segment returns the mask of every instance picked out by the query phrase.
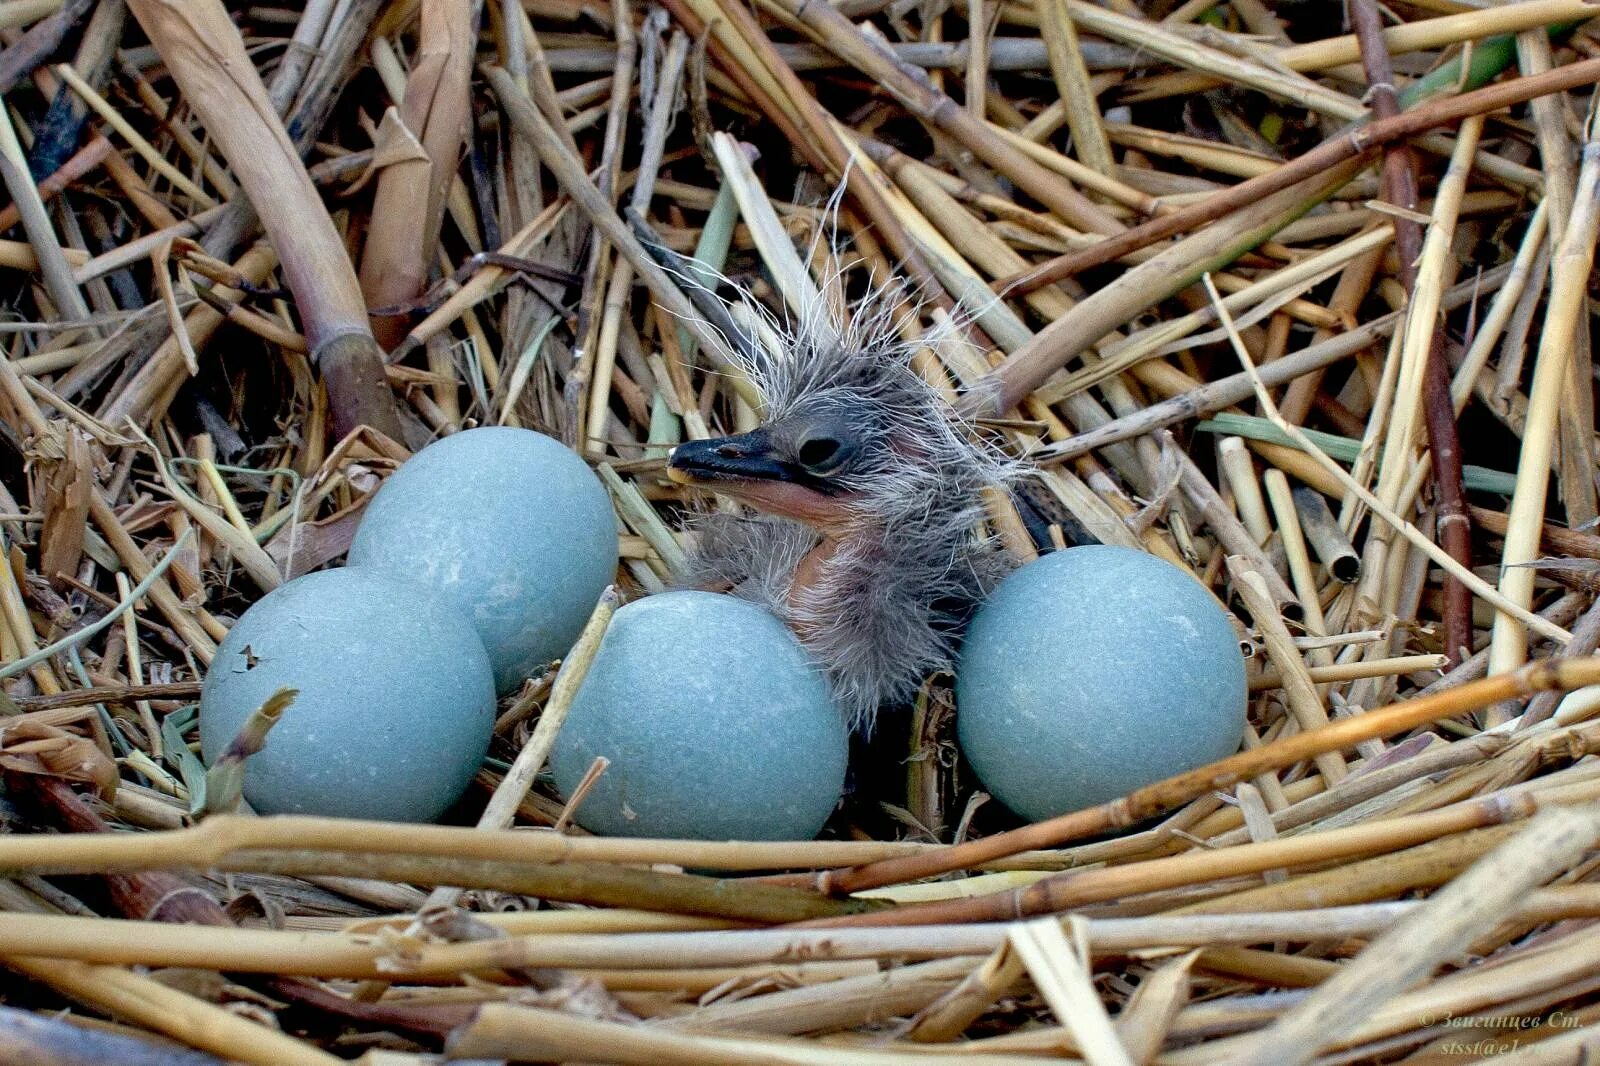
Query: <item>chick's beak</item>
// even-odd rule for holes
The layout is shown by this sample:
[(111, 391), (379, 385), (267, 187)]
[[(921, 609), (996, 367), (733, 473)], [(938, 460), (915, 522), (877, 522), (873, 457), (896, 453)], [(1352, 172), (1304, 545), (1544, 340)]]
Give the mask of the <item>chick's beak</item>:
[(668, 456), (667, 472), (672, 481), (722, 492), (765, 512), (802, 521), (825, 533), (836, 531), (851, 519), (850, 494), (777, 455), (770, 432), (760, 428), (747, 434), (709, 440), (693, 441), (676, 446)]
[(732, 490), (733, 486), (719, 484), (759, 481), (792, 482), (798, 480), (799, 470), (776, 456), (770, 434), (763, 428), (748, 433), (717, 439), (692, 441), (676, 446), (668, 456), (668, 475), (674, 482), (695, 485), (718, 485)]

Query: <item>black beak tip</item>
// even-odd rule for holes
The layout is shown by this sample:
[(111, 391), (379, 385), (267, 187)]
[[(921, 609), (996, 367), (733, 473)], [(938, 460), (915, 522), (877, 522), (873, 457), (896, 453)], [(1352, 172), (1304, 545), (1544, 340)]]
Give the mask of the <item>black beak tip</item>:
[(715, 442), (695, 440), (682, 443), (675, 446), (668, 452), (667, 463), (669, 468), (684, 471), (692, 470), (705, 465), (706, 461), (715, 454), (712, 448), (706, 446)]
[(675, 446), (667, 456), (668, 475), (680, 482), (791, 480), (793, 475), (788, 465), (774, 456), (770, 444), (761, 430), (737, 437), (690, 441)]

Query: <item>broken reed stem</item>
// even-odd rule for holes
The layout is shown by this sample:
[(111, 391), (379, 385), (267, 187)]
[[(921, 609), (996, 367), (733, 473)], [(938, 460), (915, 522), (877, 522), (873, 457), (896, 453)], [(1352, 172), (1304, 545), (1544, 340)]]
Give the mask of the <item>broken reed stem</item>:
[[(1443, 322), (1436, 319), (1437, 282), (1429, 287), (1430, 302), (1407, 309), (1420, 316), (1427, 331), (1422, 388), (1423, 413), (1432, 457), (1432, 473), (1437, 499), (1437, 532), (1447, 552), (1464, 567), (1471, 567), (1471, 538), (1462, 485), (1461, 454), (1444, 351)], [(1375, 120), (1391, 119), (1400, 113), (1399, 94), (1376, 0), (1350, 0), (1350, 23), (1359, 41)], [(1405, 143), (1392, 143), (1384, 147), (1382, 174), (1385, 199), (1408, 212), (1418, 209), (1417, 158)], [(1446, 574), (1444, 611), (1445, 650), (1453, 666), (1472, 652), (1471, 596), (1463, 583)], [(1394, 218), (1395, 248), (1399, 264), (1399, 279), (1409, 298), (1414, 298), (1423, 248), (1422, 226), (1415, 220), (1402, 215)], [(1481, 117), (1464, 122), (1450, 166), (1455, 177), (1451, 194), (1459, 201), (1482, 126)], [(1454, 236), (1454, 219), (1447, 227), (1436, 214), (1437, 239), (1447, 245)], [(1446, 200), (1445, 183), (1441, 181), (1438, 212)]]
[(912, 114), (932, 128), (946, 134), (1039, 200), (1072, 226), (1092, 232), (1117, 233), (1123, 226), (1061, 179), (1038, 164), (1012, 150), (983, 124), (934, 87), (923, 71), (903, 63), (829, 5), (812, 4), (801, 0), (775, 0), (776, 4), (816, 34), (823, 44), (870, 78), (890, 91)]
[(1564, 645), (1571, 639), (1570, 633), (1550, 623), (1510, 600), (1470, 570), (1464, 568), (1408, 521), (1399, 516), (1328, 457), (1302, 430), (1283, 419), (1257, 371), (1248, 351), (1232, 327), (1231, 319), (1208, 275), (1206, 284), (1225, 328), (1229, 329), (1235, 351), (1255, 386), (1258, 398), (1269, 419), (1325, 470), (1345, 486), (1346, 490), (1397, 531), (1409, 542), (1487, 601), (1500, 612), (1511, 615), (1548, 638)]
[(1339, 1036), (1468, 946), (1486, 928), (1502, 920), (1522, 894), (1572, 867), (1600, 838), (1600, 806), (1592, 805), (1541, 812), (1521, 832), (1433, 896), (1426, 905), (1377, 939), (1256, 1039), (1245, 1037), (1229, 1059), (1250, 1066), (1308, 1063), (1321, 1048), (1337, 1043)]
[(162, 557), (141, 578), (138, 584), (101, 618), (24, 657), (0, 665), (0, 681), (18, 675), (66, 650), (91, 639), (117, 622), (142, 598), (147, 594), (187, 546), (193, 534), (193, 529), (186, 529)]
[[(406, 301), (422, 291), (434, 262), (448, 189), (469, 130), (471, 80), (476, 39), (478, 4), (431, 2), (421, 4), (417, 50), (400, 105), (385, 111), (379, 133), (393, 149), (404, 143), (411, 151), (380, 170), (360, 272), (360, 287), (368, 307), (385, 307)], [(397, 316), (378, 317), (373, 328), (381, 347), (392, 348), (405, 335), (405, 320)]]
[[(1036, 449), (1032, 459), (1043, 466), (1057, 465), (1186, 420), (1209, 415), (1251, 397), (1255, 389), (1251, 373), (1243, 371), (1198, 386), (1100, 426), (1079, 433), (1065, 441), (1044, 445)], [(1403, 312), (1393, 312), (1263, 366), (1258, 371), (1260, 379), (1268, 388), (1284, 385), (1362, 352), (1403, 324)], [(1470, 302), (1475, 296), (1497, 285), (1510, 274), (1511, 267), (1502, 265), (1470, 281), (1457, 284), (1445, 293), (1441, 303), (1442, 310), (1452, 310)], [(1051, 385), (1044, 385), (1038, 393), (1048, 399)]]
[(1035, 267), (1022, 277), (1002, 280), (996, 288), (1004, 294), (1020, 294), (1042, 285), (1057, 282), (1089, 268), (1111, 262), (1174, 234), (1182, 233), (1219, 218), (1351, 158), (1366, 156), (1384, 145), (1475, 114), (1485, 114), (1550, 93), (1562, 92), (1600, 81), (1600, 59), (1591, 59), (1561, 67), (1542, 75), (1513, 79), (1470, 92), (1426, 103), (1388, 119), (1378, 120), (1343, 133), (1263, 175), (1237, 184), (1202, 201), (1154, 219), (1099, 242), (1082, 251), (1070, 253)]
[(582, 162), (569, 153), (548, 122), (503, 69), (491, 66), (483, 71), (515, 128), (532, 143), (565, 192), (628, 261), (664, 309), (692, 332), (707, 353), (722, 352), (722, 341), (712, 333), (679, 288), (646, 251), (588, 177)]
[(825, 871), (817, 876), (818, 889), (828, 894), (846, 894), (960, 870), (1029, 849), (1056, 847), (1073, 840), (1125, 827), (1177, 807), (1207, 793), (1328, 751), (1340, 751), (1366, 739), (1392, 735), (1418, 726), (1467, 713), (1500, 700), (1550, 689), (1566, 690), (1600, 682), (1600, 659), (1534, 663), (1515, 671), (1335, 721), (1322, 728), (1288, 737), (1136, 790), (1113, 802), (917, 856), (890, 859), (845, 870)]
[(128, 0), (128, 5), (168, 65), (176, 81), (233, 168), (274, 244), (304, 325), (304, 331), (329, 390), (335, 436), (342, 438), (363, 424), (397, 441), (403, 438), (399, 417), (382, 370), (382, 356), (371, 334), (354, 269), (296, 149), (279, 121), (239, 34), (219, 0), (196, 0), (179, 11), (155, 0)]
[(322, 1051), (312, 1045), (144, 975), (120, 968), (48, 957), (13, 955), (4, 958), (3, 964), (70, 997), (121, 1018), (132, 1020), (191, 1046), (213, 1051), (229, 1060), (268, 1066), (338, 1066), (346, 1060)]
[(1088, 960), (1068, 939), (1059, 922), (1048, 918), (1012, 925), (1008, 942), (1023, 963), (1034, 985), (1064, 1028), (1070, 1033), (1085, 1061), (1096, 1066), (1134, 1066), (1120, 1040), (1097, 990)]
[[(1513, 496), (1502, 552), (1500, 590), (1507, 599), (1520, 606), (1531, 604), (1536, 572), (1528, 566), (1538, 553), (1557, 427), (1577, 331), (1586, 324), (1587, 306), (1586, 279), (1594, 261), (1596, 241), (1600, 226), (1600, 116), (1592, 117), (1576, 194), (1567, 228), (1551, 261), (1549, 303), (1538, 348)], [(1514, 617), (1497, 617), (1492, 630), (1489, 672), (1513, 669), (1527, 657), (1527, 636), (1523, 623)]]
[[(1312, 731), (1328, 724), (1327, 711), (1277, 606), (1272, 602), (1264, 576), (1239, 556), (1229, 556), (1224, 562), (1233, 578), (1234, 588), (1241, 598), (1265, 644), (1270, 658), (1282, 677), (1287, 707), (1303, 731)], [(1349, 774), (1344, 760), (1336, 750), (1317, 753), (1314, 760), (1325, 781), (1331, 786), (1344, 779)]]
[(1366, 166), (1362, 158), (1347, 159), (1330, 167), (1315, 170), (1300, 183), (1288, 185), (1168, 248), (1125, 273), (1116, 284), (1093, 292), (1011, 354), (995, 369), (967, 389), (960, 405), (969, 418), (999, 418), (1056, 372), (1141, 311), (1188, 287), (1204, 275), (1231, 263), (1338, 190)]
[[(533, 785), (549, 754), (618, 605), (618, 596), (614, 587), (607, 586), (591, 616), (558, 671), (550, 697), (532, 734), (495, 790), (480, 816), (477, 825), (481, 829), (503, 830), (512, 825), (519, 808)], [(458, 890), (440, 888), (431, 893), (426, 907), (451, 905), (460, 895)]]

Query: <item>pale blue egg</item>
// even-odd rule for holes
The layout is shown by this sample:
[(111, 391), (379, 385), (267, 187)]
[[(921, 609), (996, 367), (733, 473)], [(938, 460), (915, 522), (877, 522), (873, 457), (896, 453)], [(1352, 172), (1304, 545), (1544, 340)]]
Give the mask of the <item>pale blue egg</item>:
[(313, 573), (284, 584), (248, 609), (223, 640), (203, 684), (200, 709), (201, 752), (208, 765), (228, 746), (252, 712), (283, 687), (300, 691), (268, 736), (265, 748), (247, 760), (243, 797), (263, 814), (300, 814), (422, 822), (436, 819), (462, 794), (485, 757), (496, 710), (492, 668), (475, 631), (456, 608), (430, 591), (374, 570), (347, 568)]
[(557, 440), (531, 430), (487, 426), (454, 434), (423, 448), (389, 478), (368, 505), (348, 555), (349, 565), (380, 569), (436, 590), (456, 604), (477, 629), (494, 667), (498, 691), (506, 693), (550, 661), (565, 656), (616, 570), (618, 551), (616, 521), (607, 492), (585, 462)]
[(1098, 545), (1072, 548), (1043, 556), (1008, 576), (974, 615), (960, 658), (957, 679), (959, 745), (985, 788), (1018, 814), (1035, 821), (1111, 800), (1139, 787), (1232, 754), (1242, 739), (1247, 699), (1244, 663), (1233, 627), (1222, 607), (1196, 580), (1173, 565), (1139, 550)]
[(671, 591), (621, 607), (613, 619), (552, 751), (551, 770), (559, 791), (569, 797), (598, 755), (611, 763), (577, 809), (576, 820), (591, 831), (607, 835), (704, 839), (799, 840), (814, 838), (841, 797), (848, 753), (848, 733), (823, 679), (787, 628), (766, 610), (733, 597), (697, 591)]

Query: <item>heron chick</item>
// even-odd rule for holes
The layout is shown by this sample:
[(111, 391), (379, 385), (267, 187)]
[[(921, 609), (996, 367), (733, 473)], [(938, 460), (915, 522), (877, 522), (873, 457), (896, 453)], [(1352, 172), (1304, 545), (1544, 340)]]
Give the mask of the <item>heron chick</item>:
[(683, 584), (721, 589), (764, 605), (786, 622), (827, 677), (836, 701), (854, 730), (869, 735), (879, 707), (909, 702), (930, 672), (951, 667), (966, 617), (1011, 565), (1010, 557), (981, 532), (984, 489), (1004, 487), (1016, 476), (1016, 465), (972, 434), (941, 395), (910, 364), (918, 346), (901, 341), (892, 325), (890, 303), (883, 296), (858, 311), (846, 330), (805, 323), (773, 355), (742, 363), (765, 408), (762, 424), (746, 434), (680, 444), (670, 455), (667, 472), (674, 481), (724, 494), (762, 513), (702, 515)]

